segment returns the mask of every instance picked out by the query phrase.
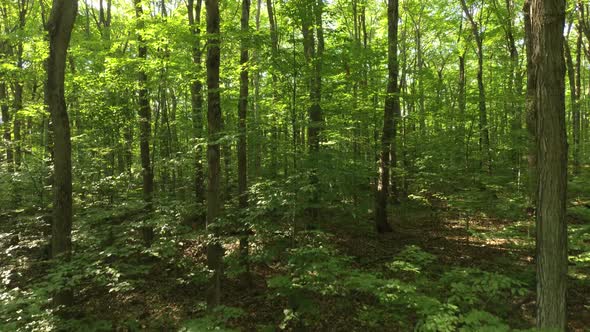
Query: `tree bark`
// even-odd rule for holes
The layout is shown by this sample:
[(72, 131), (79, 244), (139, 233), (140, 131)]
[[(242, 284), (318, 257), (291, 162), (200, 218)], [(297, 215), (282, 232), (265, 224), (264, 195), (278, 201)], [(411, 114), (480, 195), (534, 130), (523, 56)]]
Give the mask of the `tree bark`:
[[(579, 151), (577, 148), (579, 144), (579, 94), (576, 82), (577, 79), (576, 74), (576, 67), (579, 68), (579, 64), (574, 64), (572, 57), (571, 50), (566, 37), (564, 37), (564, 49), (570, 93), (570, 103), (572, 118), (573, 153), (574, 173), (576, 175), (579, 171)], [(581, 60), (577, 55), (577, 61)]]
[[(147, 87), (148, 78), (144, 68), (139, 68), (138, 81), (139, 88), (138, 92), (140, 141), (140, 152), (143, 180), (143, 198), (146, 210), (151, 212), (153, 205), (154, 178), (152, 165), (150, 157), (151, 116), (151, 111), (149, 101), (149, 95)], [(144, 27), (143, 18), (143, 8), (140, 0), (134, 0), (136, 17), (139, 21), (138, 26), (139, 31), (137, 36), (138, 42), (138, 58), (145, 62), (147, 59), (147, 47), (141, 34)], [(149, 246), (153, 240), (153, 228), (149, 227), (142, 227), (143, 239), (146, 245)]]
[(582, 48), (583, 47), (581, 25), (578, 23), (578, 35), (576, 45), (575, 84), (576, 95), (575, 106), (573, 109), (572, 119), (573, 123), (573, 153), (574, 171), (574, 175), (579, 175), (581, 166), (581, 139), (580, 141), (581, 133), (581, 121), (580, 98), (582, 94), (581, 76)]
[(310, 177), (310, 183), (313, 188), (313, 190), (307, 211), (313, 221), (318, 218), (319, 212), (318, 206), (319, 202), (319, 189), (318, 184), (319, 182), (316, 165), (320, 146), (320, 135), (323, 125), (323, 120), (321, 103), (322, 77), (322, 61), (324, 49), (323, 24), (322, 22), (323, 6), (323, 0), (307, 0), (305, 9), (302, 13), (302, 28), (304, 55), (307, 62), (311, 64), (308, 74), (309, 78), (309, 95), (310, 105), (308, 111), (308, 118), (307, 139), (309, 154), (311, 160)]
[(544, 330), (565, 331), (567, 327), (566, 298), (567, 267), (568, 263), (567, 250), (567, 226), (565, 218), (567, 181), (567, 142), (565, 122), (565, 72), (563, 36), (565, 17), (565, 0), (533, 0), (531, 6), (532, 30), (534, 47), (533, 58), (536, 73), (537, 139), (538, 171), (537, 213), (536, 222), (537, 232), (536, 236), (537, 292), (537, 328)]
[(208, 104), (207, 116), (208, 124), (208, 147), (207, 151), (208, 171), (207, 214), (207, 229), (213, 233), (213, 238), (207, 246), (207, 261), (209, 269), (213, 271), (211, 284), (207, 292), (207, 302), (210, 308), (220, 305), (221, 288), (223, 249), (217, 237), (217, 231), (213, 230), (220, 214), (222, 205), (221, 197), (220, 178), (221, 169), (220, 158), (220, 145), (218, 141), (222, 130), (222, 117), (220, 101), (219, 81), (220, 61), (220, 25), (219, 4), (218, 0), (206, 0), (208, 44), (207, 51), (207, 90)]
[(11, 144), (11, 139), (10, 116), (8, 102), (8, 95), (5, 81), (0, 84), (0, 105), (3, 127), (3, 139), (5, 143), (6, 149), (6, 160), (7, 170), (10, 174), (14, 171), (14, 167), (13, 152)]
[(397, 45), (399, 10), (399, 5), (398, 0), (388, 0), (387, 14), (388, 22), (388, 76), (387, 95), (385, 100), (384, 117), (379, 164), (379, 181), (376, 195), (375, 218), (376, 232), (381, 233), (391, 232), (392, 228), (388, 222), (387, 211), (387, 204), (389, 197), (390, 169), (390, 153), (391, 147), (395, 142), (395, 121), (396, 116), (399, 112), (399, 99)]
[(526, 125), (529, 136), (529, 140), (527, 157), (528, 163), (528, 182), (529, 204), (532, 208), (536, 207), (537, 183), (537, 162), (536, 139), (536, 128), (537, 114), (536, 97), (537, 75), (535, 69), (535, 65), (533, 61), (533, 51), (534, 47), (533, 40), (532, 24), (530, 10), (531, 0), (526, 0), (523, 7), (524, 21), (525, 39), (527, 66), (526, 109)]
[[(70, 127), (65, 99), (64, 86), (67, 51), (77, 12), (78, 5), (76, 0), (54, 0), (49, 20), (46, 27), (49, 37), (49, 56), (47, 60), (47, 77), (46, 92), (48, 107), (53, 123), (54, 139), (54, 169), (53, 188), (54, 192), (51, 252), (53, 259), (69, 260), (71, 256), (72, 202), (72, 176)], [(59, 306), (63, 305), (67, 306), (72, 304), (73, 294), (70, 289), (62, 289), (56, 293), (53, 300), (55, 305)]]
[[(196, 8), (193, 0), (188, 0), (187, 6), (189, 23), (191, 31), (196, 38), (195, 43), (192, 48), (193, 63), (195, 64), (197, 75), (202, 71), (201, 31), (200, 28), (201, 18), (202, 0), (196, 0)], [(203, 97), (202, 93), (203, 83), (198, 76), (191, 84), (191, 101), (194, 138), (199, 139), (203, 138), (203, 122), (202, 118), (203, 106)], [(202, 203), (205, 199), (204, 181), (203, 160), (203, 155), (201, 146), (197, 145), (195, 152), (195, 171), (194, 190), (197, 203)]]
[[(273, 69), (271, 72), (272, 85), (271, 86), (273, 104), (278, 103), (277, 97), (278, 79), (276, 72), (276, 67), (279, 47), (278, 42), (278, 30), (273, 7), (272, 0), (266, 0), (267, 8), (267, 13), (269, 18), (269, 22), (271, 45), (271, 65)], [(278, 118), (273, 117), (271, 121), (272, 122), (271, 137), (271, 149), (270, 147), (271, 161), (270, 170), (272, 176), (276, 176), (276, 172), (278, 169), (278, 144), (279, 146), (278, 134), (279, 130), (276, 124)]]
[[(241, 67), (240, 78), (240, 93), (238, 109), (238, 127), (239, 137), (237, 150), (238, 168), (238, 193), (239, 207), (244, 214), (248, 206), (247, 179), (247, 116), (249, 88), (249, 57), (248, 42), (249, 26), (250, 0), (242, 0), (241, 32), (242, 36), (240, 48), (240, 63)], [(249, 267), (248, 257), (249, 247), (247, 232), (247, 225), (243, 225), (243, 234), (240, 239), (240, 258), (245, 269), (243, 280), (247, 285), (250, 284)]]
[(479, 29), (479, 24), (475, 20), (471, 12), (468, 8), (465, 0), (460, 0), (461, 6), (471, 25), (473, 35), (476, 42), (478, 62), (477, 80), (478, 88), (479, 129), (480, 135), (479, 141), (480, 151), (481, 152), (480, 159), (481, 167), (491, 173), (492, 167), (488, 124), (487, 121), (487, 115), (485, 91), (485, 86), (483, 80), (483, 38)]

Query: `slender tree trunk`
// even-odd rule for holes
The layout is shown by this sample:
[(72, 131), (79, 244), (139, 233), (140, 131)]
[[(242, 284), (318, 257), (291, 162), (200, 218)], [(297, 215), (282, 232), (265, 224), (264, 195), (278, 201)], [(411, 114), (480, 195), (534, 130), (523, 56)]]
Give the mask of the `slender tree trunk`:
[(581, 75), (581, 64), (582, 60), (581, 56), (582, 52), (582, 34), (580, 24), (578, 24), (578, 34), (576, 46), (576, 59), (575, 70), (576, 74), (575, 81), (576, 98), (572, 116), (573, 124), (573, 152), (574, 170), (574, 174), (577, 175), (580, 173), (581, 161), (581, 147), (580, 136), (581, 120), (580, 99), (582, 94)]
[(421, 26), (422, 16), (422, 9), (419, 16), (418, 21), (415, 28), (416, 40), (416, 56), (417, 76), (418, 80), (417, 85), (418, 85), (419, 111), (419, 128), (421, 137), (424, 138), (426, 137), (426, 119), (425, 98), (424, 83), (422, 78), (424, 63), (423, 57), (422, 36)]
[(388, 76), (387, 95), (385, 101), (383, 128), (381, 142), (381, 150), (379, 162), (379, 181), (376, 196), (375, 213), (376, 231), (379, 233), (391, 232), (392, 228), (388, 222), (387, 209), (389, 194), (390, 172), (390, 153), (391, 145), (395, 143), (395, 118), (399, 111), (398, 63), (397, 54), (399, 7), (398, 0), (388, 0), (387, 14), (388, 22)]
[(292, 64), (293, 74), (291, 104), (291, 114), (292, 136), (293, 162), (293, 167), (294, 171), (297, 171), (298, 149), (297, 147), (299, 142), (299, 127), (297, 121), (297, 79), (298, 75), (297, 62), (297, 56), (295, 40), (295, 28), (292, 29), (293, 41), (292, 56), (293, 60)]
[(473, 35), (476, 42), (478, 62), (477, 80), (478, 88), (479, 129), (480, 137), (479, 139), (480, 157), (480, 163), (481, 167), (491, 173), (492, 168), (491, 159), (490, 142), (486, 106), (485, 87), (483, 79), (483, 39), (478, 22), (475, 21), (471, 12), (467, 6), (465, 0), (460, 0), (463, 10), (471, 25)]
[[(14, 138), (14, 158), (16, 169), (20, 168), (22, 161), (22, 150), (23, 146), (22, 127), (22, 121), (19, 115), (23, 108), (23, 87), (22, 78), (18, 77), (13, 88), (14, 96), (13, 130)], [(27, 0), (18, 0), (18, 7), (19, 9), (18, 14), (19, 20), (18, 26), (19, 30), (24, 31), (26, 22), (26, 17), (31, 5)], [(16, 46), (16, 65), (20, 72), (24, 71), (23, 53), (24, 51), (23, 46), (23, 42), (20, 38)]]
[[(65, 99), (64, 86), (67, 51), (77, 12), (78, 5), (76, 0), (54, 0), (47, 28), (49, 36), (49, 56), (47, 60), (47, 72), (46, 97), (50, 114), (52, 119), (54, 135), (54, 169), (53, 188), (54, 192), (51, 252), (53, 259), (70, 260), (72, 247), (71, 240), (72, 218), (72, 173), (70, 127)], [(54, 297), (54, 304), (58, 306), (63, 305), (67, 306), (73, 304), (73, 290), (65, 288), (57, 292)], [(64, 280), (64, 284), (68, 284), (68, 280)]]
[[(143, 180), (143, 198), (147, 211), (151, 211), (153, 206), (153, 200), (154, 180), (153, 171), (150, 154), (151, 118), (151, 111), (149, 101), (149, 95), (147, 87), (148, 79), (147, 75), (144, 69), (139, 69), (138, 82), (139, 87), (138, 94), (139, 112), (140, 148), (140, 152)], [(143, 61), (147, 61), (147, 47), (141, 34), (144, 27), (143, 20), (143, 8), (140, 0), (134, 0), (136, 17), (139, 21), (138, 28), (139, 32), (137, 36), (138, 42), (138, 57)], [(149, 246), (153, 240), (153, 228), (149, 227), (142, 227), (142, 233), (145, 244)]]
[(521, 149), (519, 146), (519, 138), (522, 125), (521, 116), (522, 118), (522, 110), (521, 105), (516, 98), (522, 94), (522, 83), (523, 85), (522, 75), (519, 69), (519, 55), (513, 31), (514, 9), (514, 4), (513, 0), (506, 0), (505, 3), (508, 15), (506, 22), (506, 36), (510, 59), (510, 74), (508, 82), (508, 90), (510, 93), (510, 114), (512, 115), (511, 128), (511, 141), (512, 147), (511, 156), (514, 170), (517, 175), (520, 174), (520, 169)]
[[(459, 136), (462, 148), (465, 152), (466, 148), (465, 135), (466, 107), (466, 85), (465, 58), (466, 54), (464, 51), (459, 57), (459, 76), (458, 87), (459, 91), (458, 96), (459, 118)], [(465, 161), (466, 166), (468, 161), (467, 159), (468, 157), (466, 153), (464, 163)]]
[[(207, 215), (207, 228), (211, 231), (218, 220), (222, 208), (220, 181), (221, 166), (220, 159), (220, 145), (218, 141), (223, 126), (220, 99), (219, 83), (220, 59), (220, 25), (219, 4), (218, 0), (206, 0), (208, 42), (206, 62), (207, 66), (208, 108), (207, 116), (208, 122), (208, 146), (207, 150), (208, 170)], [(220, 304), (221, 292), (221, 281), (223, 270), (222, 261), (224, 253), (216, 231), (212, 231), (214, 239), (210, 240), (207, 249), (207, 261), (209, 269), (214, 271), (210, 286), (207, 292), (207, 300), (209, 307), (215, 307)]]
[[(194, 0), (188, 0), (187, 6), (188, 10), (189, 25), (194, 36), (196, 36), (196, 41), (192, 48), (193, 64), (194, 62), (198, 74), (202, 71), (202, 59), (200, 26), (201, 18), (202, 0), (196, 0), (196, 8), (194, 5)], [(194, 133), (193, 137), (197, 140), (203, 138), (203, 96), (202, 91), (203, 85), (201, 80), (198, 76), (191, 84), (191, 98), (192, 116)], [(194, 189), (197, 203), (202, 203), (205, 199), (204, 181), (203, 160), (203, 155), (201, 146), (197, 145), (195, 152), (195, 160)]]
[[(262, 131), (259, 127), (259, 111), (260, 85), (260, 70), (257, 66), (254, 72), (253, 82), (254, 92), (252, 109), (253, 113), (253, 121), (252, 136), (253, 138), (250, 143), (250, 149), (252, 150), (253, 160), (253, 174), (254, 178), (258, 178), (260, 175), (262, 165), (261, 158), (261, 153), (263, 149), (263, 143), (262, 145), (263, 136)], [(260, 32), (260, 20), (262, 0), (257, 0), (256, 9), (255, 23), (256, 25), (256, 33)], [(256, 47), (252, 52), (253, 62), (258, 63), (259, 61), (259, 55), (258, 50)], [(272, 7), (272, 2), (267, 2), (267, 7)]]
[[(23, 139), (21, 131), (21, 120), (18, 112), (22, 110), (23, 98), (23, 87), (22, 82), (17, 82), (14, 86), (14, 116), (13, 123), (14, 145), (14, 158), (15, 164), (17, 171), (20, 167), (22, 162), (22, 151)], [(22, 50), (22, 44), (21, 47)]]
[[(576, 148), (579, 143), (579, 96), (576, 83), (576, 66), (573, 61), (570, 47), (565, 36), (563, 43), (567, 69), (567, 73), (570, 91), (570, 102), (572, 118), (573, 150), (574, 174), (579, 173), (579, 156), (576, 155)], [(576, 60), (579, 60), (578, 56)]]
[(537, 229), (537, 255), (536, 259), (537, 269), (537, 328), (545, 330), (567, 331), (566, 299), (567, 267), (568, 263), (567, 248), (567, 226), (565, 218), (567, 181), (567, 142), (565, 120), (565, 72), (563, 36), (565, 17), (565, 0), (533, 0), (531, 7), (532, 28), (534, 48), (533, 57), (536, 73), (537, 123), (538, 185), (536, 229)]
[[(466, 52), (464, 49), (463, 52), (459, 54), (458, 60), (459, 60), (458, 94), (458, 102), (459, 118), (457, 132), (457, 142), (460, 144), (464, 158), (462, 157), (465, 167), (469, 166), (468, 165), (468, 143), (466, 140), (466, 130), (465, 126), (466, 120), (466, 75), (465, 66)], [(461, 37), (463, 29), (463, 19), (461, 19), (459, 30), (458, 44), (461, 40)]]
[(13, 152), (11, 144), (11, 139), (10, 116), (8, 102), (8, 95), (5, 81), (0, 84), (0, 105), (3, 127), (3, 139), (5, 143), (6, 147), (6, 160), (7, 170), (10, 174), (14, 171), (14, 167)]
[(320, 135), (323, 124), (323, 120), (321, 104), (321, 84), (322, 60), (324, 48), (324, 43), (322, 22), (323, 6), (323, 0), (308, 0), (305, 13), (303, 11), (302, 28), (304, 54), (307, 61), (312, 64), (309, 74), (310, 81), (310, 105), (308, 111), (309, 123), (307, 131), (307, 139), (310, 157), (312, 165), (310, 171), (310, 184), (314, 189), (309, 202), (310, 206), (307, 210), (312, 220), (317, 219), (319, 212), (319, 189), (318, 184), (319, 182), (316, 165), (320, 146)]
[(528, 153), (527, 157), (528, 161), (528, 180), (529, 203), (532, 208), (536, 207), (537, 183), (537, 172), (536, 129), (537, 115), (536, 96), (537, 76), (533, 59), (533, 52), (534, 48), (530, 5), (532, 0), (525, 0), (523, 9), (524, 17), (525, 39), (527, 66), (526, 108), (526, 124), (529, 137)]
[[(271, 42), (271, 65), (274, 69), (278, 60), (278, 32), (272, 0), (266, 0), (267, 7), (267, 11), (269, 19), (269, 23)], [(277, 118), (272, 118), (271, 149), (271, 173), (274, 177), (276, 171), (278, 170), (278, 165), (277, 161), (278, 157), (278, 148), (279, 142), (278, 138), (279, 130), (276, 124), (278, 120)], [(276, 70), (273, 69), (271, 73), (272, 84), (271, 88), (272, 94), (273, 104), (277, 104), (278, 77), (277, 79)]]
[[(249, 28), (250, 0), (242, 0), (241, 33), (242, 33), (240, 61), (241, 68), (240, 77), (240, 92), (238, 112), (238, 127), (239, 137), (237, 150), (238, 166), (238, 194), (239, 206), (243, 213), (248, 208), (247, 165), (247, 116), (249, 88), (249, 59), (248, 40)], [(249, 245), (246, 225), (244, 225), (244, 233), (240, 239), (240, 256), (245, 272), (243, 279), (246, 285), (250, 284), (249, 261), (248, 253), (249, 251)]]

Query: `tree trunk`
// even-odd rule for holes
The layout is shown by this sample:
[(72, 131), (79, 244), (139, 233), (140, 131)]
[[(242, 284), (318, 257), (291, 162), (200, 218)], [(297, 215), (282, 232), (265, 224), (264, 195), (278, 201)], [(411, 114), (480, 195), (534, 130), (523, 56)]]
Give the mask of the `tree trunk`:
[[(239, 207), (244, 214), (248, 206), (247, 179), (247, 117), (249, 86), (249, 55), (248, 44), (249, 24), (250, 0), (242, 0), (241, 32), (242, 38), (240, 48), (241, 49), (240, 60), (241, 69), (240, 76), (240, 92), (238, 112), (238, 127), (239, 137), (237, 150), (238, 168), (238, 193)], [(250, 284), (248, 256), (249, 246), (247, 232), (247, 225), (244, 225), (243, 234), (240, 239), (240, 258), (245, 271), (243, 278), (246, 285)]]
[(466, 85), (465, 64), (465, 60), (466, 52), (459, 55), (459, 76), (458, 87), (459, 91), (458, 95), (459, 117), (459, 126), (458, 135), (461, 146), (465, 156), (464, 161), (465, 165), (469, 165), (468, 164), (467, 143), (465, 137), (466, 105)]
[(308, 111), (308, 118), (307, 139), (310, 158), (311, 162), (310, 175), (310, 183), (313, 188), (313, 190), (307, 211), (313, 221), (318, 218), (319, 211), (318, 207), (319, 201), (319, 189), (318, 185), (319, 181), (316, 167), (320, 144), (320, 135), (323, 124), (323, 120), (321, 102), (322, 59), (324, 50), (324, 43), (322, 22), (323, 6), (323, 0), (308, 0), (306, 10), (302, 12), (302, 30), (304, 51), (304, 55), (308, 63), (312, 64), (309, 71), (309, 93), (310, 105)]
[(535, 70), (535, 66), (533, 62), (533, 50), (534, 48), (532, 30), (532, 24), (530, 12), (530, 5), (532, 0), (525, 0), (523, 9), (524, 17), (525, 39), (527, 66), (526, 108), (526, 124), (529, 137), (528, 151), (527, 155), (528, 163), (528, 182), (529, 204), (532, 208), (536, 207), (537, 183), (537, 169), (536, 132), (537, 111), (536, 100), (536, 95), (537, 75)]
[[(273, 0), (266, 0), (267, 7), (267, 11), (269, 19), (269, 23), (271, 42), (271, 66), (275, 68), (278, 60), (278, 33), (272, 1)], [(271, 120), (272, 124), (271, 135), (271, 147), (270, 151), (271, 157), (271, 175), (276, 176), (276, 172), (279, 168), (277, 163), (278, 155), (278, 145), (280, 144), (278, 138), (278, 126), (276, 125), (278, 118), (273, 117)], [(273, 105), (278, 103), (277, 97), (278, 79), (274, 68), (271, 72), (272, 85), (271, 86)]]
[[(14, 139), (14, 161), (17, 169), (21, 167), (23, 153), (22, 152), (23, 142), (22, 131), (22, 122), (18, 113), (23, 110), (23, 87), (22, 78), (18, 77), (15, 83), (13, 91), (14, 95), (14, 114), (13, 119), (14, 125), (13, 129)], [(18, 7), (19, 8), (18, 15), (19, 19), (18, 23), (18, 27), (21, 31), (25, 29), (26, 17), (30, 9), (30, 4), (25, 0), (18, 0)], [(22, 39), (19, 39), (16, 48), (16, 65), (20, 72), (23, 72), (24, 68), (23, 55), (23, 43)]]
[[(138, 92), (140, 141), (140, 152), (143, 180), (143, 198), (147, 211), (151, 211), (153, 202), (153, 193), (154, 179), (152, 166), (150, 158), (151, 115), (149, 100), (149, 95), (147, 87), (148, 78), (144, 69), (139, 69), (138, 84), (139, 88)], [(139, 31), (137, 36), (138, 42), (138, 57), (143, 61), (147, 61), (147, 47), (141, 34), (144, 27), (143, 20), (143, 8), (140, 0), (134, 0), (136, 17), (139, 21), (138, 28)], [(149, 227), (142, 227), (143, 239), (146, 245), (149, 246), (153, 240), (153, 228)]]
[(491, 156), (489, 134), (487, 119), (485, 88), (483, 80), (483, 38), (480, 32), (478, 23), (474, 19), (472, 14), (466, 4), (465, 0), (460, 0), (461, 6), (471, 25), (473, 35), (476, 42), (478, 61), (477, 81), (478, 85), (478, 98), (479, 120), (479, 130), (480, 136), (479, 140), (480, 154), (480, 163), (481, 167), (491, 173), (492, 166), (491, 163)]
[(398, 0), (389, 0), (387, 9), (388, 27), (388, 76), (387, 95), (385, 100), (383, 129), (381, 143), (381, 149), (379, 163), (379, 181), (376, 195), (375, 218), (376, 231), (379, 233), (391, 232), (392, 228), (388, 222), (387, 211), (387, 204), (389, 197), (390, 169), (390, 148), (395, 142), (395, 121), (396, 116), (399, 112), (398, 61), (397, 56), (397, 44), (399, 9), (399, 5)]
[(536, 223), (537, 231), (536, 241), (537, 253), (536, 261), (537, 267), (537, 328), (544, 330), (565, 331), (567, 326), (566, 303), (566, 288), (568, 259), (567, 252), (567, 226), (565, 218), (567, 181), (567, 142), (565, 122), (565, 66), (563, 54), (564, 44), (565, 0), (533, 0), (531, 7), (532, 28), (534, 48), (533, 61), (537, 75), (536, 80), (537, 131), (538, 181), (537, 203), (538, 205)]
[(10, 173), (14, 172), (13, 154), (11, 143), (10, 115), (9, 111), (7, 87), (5, 81), (0, 84), (0, 104), (1, 114), (3, 126), (3, 139), (5, 143), (6, 149), (6, 159), (7, 171)]
[[(196, 36), (196, 41), (192, 48), (193, 63), (195, 64), (197, 73), (200, 73), (202, 69), (201, 59), (202, 59), (200, 27), (201, 18), (202, 0), (197, 0), (196, 7), (194, 7), (194, 0), (189, 0), (187, 5), (188, 11), (189, 25), (194, 36)], [(202, 90), (203, 84), (198, 76), (191, 84), (191, 99), (192, 115), (194, 134), (194, 139), (199, 139), (203, 138), (203, 122), (202, 124), (203, 100)], [(194, 189), (197, 203), (202, 203), (205, 199), (204, 183), (203, 158), (202, 149), (199, 144), (195, 149), (195, 162)], [(202, 142), (195, 142), (196, 145)]]
[[(573, 143), (573, 150), (574, 174), (579, 173), (579, 156), (575, 153), (578, 152), (576, 148), (579, 143), (579, 95), (576, 83), (576, 69), (577, 65), (574, 64), (571, 53), (571, 48), (570, 48), (566, 37), (564, 37), (563, 46), (564, 44), (564, 50), (567, 68), (567, 73), (570, 91), (570, 102), (573, 126), (572, 125)], [(577, 59), (579, 61), (578, 56)]]
[(575, 76), (576, 103), (573, 109), (572, 119), (573, 123), (573, 148), (574, 174), (577, 175), (580, 173), (581, 161), (581, 144), (580, 140), (581, 118), (580, 103), (579, 101), (582, 94), (581, 75), (581, 64), (582, 60), (581, 56), (582, 52), (582, 31), (579, 23), (578, 28), (578, 34), (576, 46), (576, 62), (575, 66), (576, 78)]
[(506, 0), (505, 3), (508, 15), (506, 22), (506, 36), (510, 59), (510, 74), (508, 82), (508, 90), (510, 94), (510, 114), (512, 115), (511, 130), (511, 151), (511, 155), (514, 172), (517, 177), (520, 172), (521, 149), (519, 145), (519, 138), (522, 125), (521, 116), (522, 108), (516, 97), (522, 95), (522, 75), (519, 69), (519, 54), (514, 35), (513, 20), (515, 19), (514, 14), (514, 4), (513, 0)]
[[(70, 128), (64, 93), (65, 72), (67, 51), (77, 12), (77, 0), (54, 0), (47, 28), (49, 36), (49, 56), (47, 62), (47, 77), (46, 92), (48, 107), (53, 123), (54, 139), (54, 169), (53, 188), (54, 192), (51, 252), (53, 259), (69, 260), (71, 256), (72, 200), (72, 173)], [(54, 304), (58, 306), (63, 305), (67, 306), (73, 303), (73, 292), (69, 289), (62, 289), (54, 295)], [(67, 284), (67, 279), (63, 282)]]
[(220, 160), (220, 147), (219, 140), (222, 128), (222, 117), (220, 101), (219, 81), (220, 61), (220, 25), (219, 4), (218, 0), (206, 0), (208, 44), (207, 51), (207, 84), (208, 110), (207, 114), (208, 126), (208, 146), (207, 150), (208, 170), (207, 215), (207, 227), (213, 234), (213, 238), (207, 246), (207, 263), (210, 270), (214, 271), (210, 287), (207, 292), (207, 302), (210, 308), (220, 305), (221, 288), (223, 249), (217, 237), (217, 231), (213, 230), (218, 220), (222, 206), (220, 184), (221, 165)]

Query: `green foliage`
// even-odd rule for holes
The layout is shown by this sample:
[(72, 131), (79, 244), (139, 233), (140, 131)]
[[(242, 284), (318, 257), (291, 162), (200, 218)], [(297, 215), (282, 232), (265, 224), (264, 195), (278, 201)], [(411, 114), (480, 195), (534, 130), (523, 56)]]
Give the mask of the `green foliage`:
[(488, 312), (483, 311), (479, 310), (471, 310), (461, 318), (463, 324), (459, 331), (465, 332), (476, 331), (485, 331), (489, 332), (498, 331), (510, 331), (509, 326), (505, 324), (502, 320)]
[[(227, 328), (226, 325), (230, 320), (238, 318), (244, 314), (243, 310), (239, 308), (223, 306), (218, 306), (201, 318), (189, 320), (183, 323), (180, 331), (187, 332), (210, 331), (232, 332), (238, 330)], [(204, 304), (199, 308), (203, 309), (205, 306)]]
[(452, 270), (444, 273), (440, 280), (441, 284), (449, 295), (448, 301), (464, 307), (483, 308), (488, 308), (502, 302), (506, 297), (515, 296), (522, 296), (526, 295), (528, 291), (525, 283), (495, 272), (487, 272), (472, 268), (456, 268)]

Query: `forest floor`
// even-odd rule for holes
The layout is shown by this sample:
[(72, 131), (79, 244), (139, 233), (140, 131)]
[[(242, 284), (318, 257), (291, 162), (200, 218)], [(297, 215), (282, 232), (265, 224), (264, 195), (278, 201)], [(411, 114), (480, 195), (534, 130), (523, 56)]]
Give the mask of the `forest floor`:
[[(0, 331), (49, 330), (53, 327), (82, 331), (175, 331), (182, 327), (192, 332), (213, 328), (241, 330), (374, 331), (412, 331), (417, 324), (425, 331), (451, 331), (462, 325), (467, 330), (478, 331), (477, 326), (497, 326), (487, 331), (501, 330), (505, 328), (526, 329), (534, 325), (535, 296), (534, 233), (532, 217), (519, 212), (520, 219), (510, 213), (514, 206), (511, 197), (489, 186), (447, 194), (428, 192), (392, 209), (394, 233), (379, 235), (374, 234), (369, 208), (364, 216), (324, 211), (318, 230), (305, 232), (292, 238), (275, 235), (253, 243), (251, 268), (253, 281), (247, 286), (236, 277), (236, 241), (226, 241), (228, 276), (223, 282), (222, 308), (213, 314), (207, 314), (204, 295), (206, 291), (205, 252), (202, 236), (179, 237), (162, 231), (159, 243), (147, 252), (131, 235), (138, 230), (127, 225), (140, 222), (145, 216), (131, 208), (83, 214), (86, 222), (75, 230), (77, 257), (71, 265), (56, 270), (46, 258), (46, 240), (49, 232), (42, 213), (31, 211), (14, 211), (0, 216), (0, 266), (2, 281), (0, 304)], [(568, 292), (569, 328), (573, 331), (590, 331), (590, 187), (583, 182), (571, 184), (568, 222), (570, 229), (570, 266)], [(47, 299), (63, 273), (72, 275), (77, 289), (74, 309), (68, 321), (54, 322), (47, 310)], [(305, 250), (292, 251), (293, 242)]]

